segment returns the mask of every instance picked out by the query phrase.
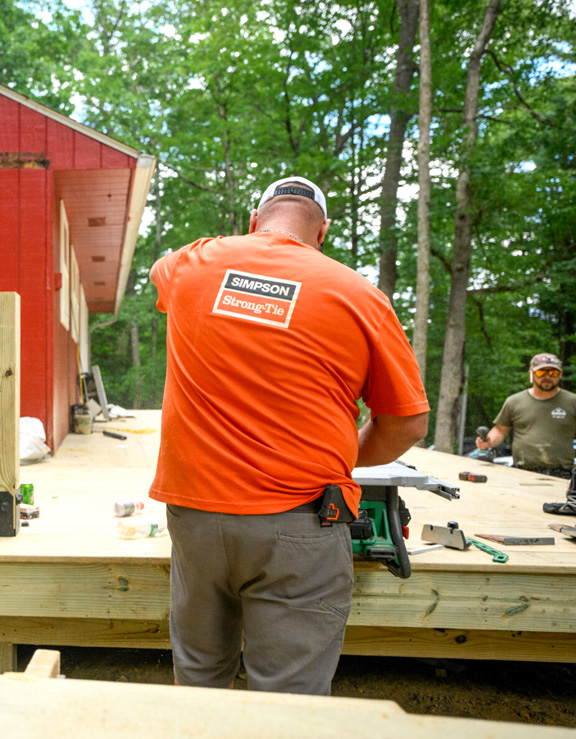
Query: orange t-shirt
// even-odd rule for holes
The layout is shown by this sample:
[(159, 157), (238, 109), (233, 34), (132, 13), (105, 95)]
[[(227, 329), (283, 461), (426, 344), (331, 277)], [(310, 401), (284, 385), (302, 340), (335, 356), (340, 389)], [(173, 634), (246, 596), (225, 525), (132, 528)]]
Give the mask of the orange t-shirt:
[(168, 355), (158, 467), (149, 496), (167, 503), (204, 510), (240, 514), (277, 513), (316, 499), (328, 484), (340, 485), (350, 509), (356, 513), (361, 489), (350, 477), (358, 455), (357, 400), (362, 397), (373, 413), (408, 417), (429, 410), (417, 363), (404, 333), (386, 297), (358, 273), (312, 248), (277, 232), (202, 239), (162, 258), (155, 266), (159, 310), (168, 314), (167, 343)]

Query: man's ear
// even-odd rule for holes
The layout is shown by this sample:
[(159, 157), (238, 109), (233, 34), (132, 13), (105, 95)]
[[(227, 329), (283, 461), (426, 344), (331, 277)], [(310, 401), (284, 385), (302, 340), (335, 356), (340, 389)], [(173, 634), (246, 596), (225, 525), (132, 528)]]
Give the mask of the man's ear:
[(257, 210), (252, 210), (251, 213), (250, 217), (249, 234), (253, 233), (257, 230), (257, 226), (258, 212)]
[(323, 222), (318, 235), (318, 245), (320, 246), (323, 244), (325, 236), (329, 229), (331, 222), (330, 218), (323, 221)]

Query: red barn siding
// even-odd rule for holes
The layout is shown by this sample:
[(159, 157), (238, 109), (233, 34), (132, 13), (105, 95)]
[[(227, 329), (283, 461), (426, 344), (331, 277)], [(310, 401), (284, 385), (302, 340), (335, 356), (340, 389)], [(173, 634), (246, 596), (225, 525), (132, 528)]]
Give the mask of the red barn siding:
[(102, 169), (130, 169), (134, 168), (135, 164), (134, 160), (129, 157), (125, 154), (117, 150), (104, 146), (102, 149)]
[(20, 238), (20, 226), (19, 199), (14, 198), (14, 194), (19, 192), (19, 182), (21, 170), (0, 170), (0, 262), (1, 266), (0, 273), (0, 291), (17, 291), (14, 285), (18, 285), (19, 275), (19, 258), (17, 246)]
[(52, 403), (51, 385), (53, 376), (51, 339), (52, 305), (47, 298), (48, 265), (52, 263), (51, 241), (49, 237), (52, 229), (51, 192), (52, 174), (43, 169), (21, 169), (17, 170), (0, 170), (0, 204), (9, 203), (11, 208), (4, 206), (0, 221), (0, 237), (2, 269), (0, 273), (0, 291), (17, 291), (21, 297), (21, 415), (37, 417), (43, 422), (48, 438), (52, 442), (50, 407)]
[(47, 119), (47, 130), (48, 140), (47, 147), (50, 163), (51, 170), (71, 170), (74, 166), (74, 131), (71, 129), (51, 119)]
[(3, 97), (0, 101), (2, 108), (2, 117), (4, 125), (0, 126), (0, 152), (7, 152), (19, 150), (19, 134), (20, 130), (19, 121), (19, 110), (21, 106), (17, 102)]
[[(87, 222), (94, 204), (94, 193), (98, 184), (106, 196), (105, 201), (106, 229), (115, 231), (109, 234), (102, 229), (98, 252), (113, 244), (114, 252), (109, 255), (114, 271), (110, 279), (115, 281), (122, 247), (127, 205), (126, 194), (137, 159), (53, 117), (52, 113), (21, 103), (0, 91), (0, 234), (0, 291), (15, 291), (21, 295), (21, 413), (39, 418), (45, 426), (48, 443), (54, 451), (69, 431), (70, 406), (79, 402), (77, 346), (70, 333), (61, 323), (59, 290), (55, 288), (55, 275), (60, 272), (60, 183), (75, 170), (85, 171), (67, 196), (71, 210), (77, 210), (74, 226), (70, 227), (71, 244), (76, 243), (81, 282), (88, 293), (94, 279), (90, 255), (95, 234), (87, 231)], [(106, 305), (113, 311), (114, 301)], [(111, 175), (106, 181), (105, 170)]]
[(74, 130), (74, 169), (101, 169), (101, 152), (102, 144), (94, 139), (88, 137)]
[(35, 111), (24, 106), (20, 106), (19, 114), (20, 122), (20, 129), (19, 151), (30, 153), (46, 153), (46, 146), (47, 142), (46, 137), (46, 117)]

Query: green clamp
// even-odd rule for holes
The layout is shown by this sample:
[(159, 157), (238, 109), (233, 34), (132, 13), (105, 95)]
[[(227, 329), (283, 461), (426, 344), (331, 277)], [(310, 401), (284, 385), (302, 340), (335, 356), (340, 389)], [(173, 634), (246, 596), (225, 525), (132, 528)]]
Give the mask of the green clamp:
[(472, 544), (483, 551), (489, 554), (493, 555), (492, 561), (498, 563), (504, 563), (508, 561), (509, 555), (499, 550), (495, 549), (484, 543), (469, 537), (466, 539)]

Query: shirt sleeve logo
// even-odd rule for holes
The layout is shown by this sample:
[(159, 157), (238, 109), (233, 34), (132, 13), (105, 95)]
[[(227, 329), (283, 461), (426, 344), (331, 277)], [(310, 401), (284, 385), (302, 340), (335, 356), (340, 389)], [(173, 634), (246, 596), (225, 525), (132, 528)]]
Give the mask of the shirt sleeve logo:
[(296, 303), (301, 283), (228, 269), (222, 282), (214, 305), (213, 313), (230, 316), (284, 328), (288, 328)]

